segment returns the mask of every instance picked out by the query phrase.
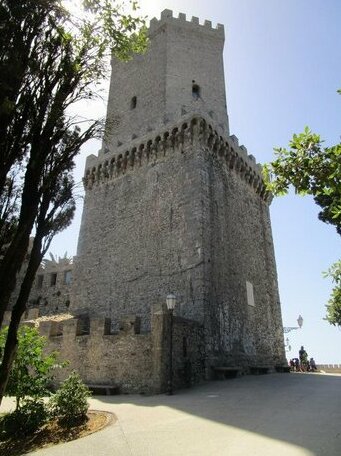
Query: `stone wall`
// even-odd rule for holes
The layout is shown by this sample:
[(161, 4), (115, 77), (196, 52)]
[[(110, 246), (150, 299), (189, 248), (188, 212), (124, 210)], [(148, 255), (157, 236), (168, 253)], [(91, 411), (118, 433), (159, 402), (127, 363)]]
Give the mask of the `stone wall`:
[(73, 278), (73, 263), (71, 258), (60, 258), (57, 260), (44, 260), (37, 272), (30, 296), (28, 307), (39, 307), (40, 315), (47, 315), (56, 314), (69, 311), (71, 290)]
[[(73, 279), (73, 259), (66, 256), (62, 258), (54, 258), (52, 254), (50, 259), (44, 259), (38, 269), (32, 287), (26, 309), (39, 308), (39, 315), (49, 315), (68, 312), (70, 304), (72, 283)], [(12, 294), (8, 309), (12, 309), (19, 295), (20, 287), (25, 275), (29, 256), (29, 252), (17, 277), (17, 286)], [(28, 251), (30, 252), (33, 242), (31, 237)]]
[(206, 355), (204, 333), (204, 327), (196, 322), (178, 317), (174, 317), (173, 324), (173, 380), (175, 388), (187, 387), (199, 383), (205, 379), (205, 371)]
[[(117, 320), (128, 310), (141, 317), (143, 330), (150, 330), (150, 310), (158, 308), (170, 291), (176, 292), (179, 302), (178, 315), (204, 324), (209, 361), (206, 368), (216, 363), (239, 364), (244, 365), (285, 362), (276, 271), (268, 206), (271, 199), (264, 187), (259, 167), (235, 137), (222, 138), (204, 118), (192, 117), (169, 132), (165, 132), (137, 148), (132, 148), (123, 156), (99, 157), (96, 164), (86, 170), (85, 185), (87, 190), (75, 269), (75, 293), (71, 308), (74, 313), (95, 312)], [(250, 304), (247, 299), (247, 285), (254, 298)]]
[(240, 167), (248, 177), (248, 184), (260, 200), (266, 197), (259, 170), (253, 158), (235, 143), (235, 137), (224, 140), (215, 133), (213, 129), (205, 120), (194, 117), (142, 145), (138, 149), (132, 148), (127, 154), (107, 159), (99, 158), (96, 165), (87, 169), (85, 178), (86, 194), (77, 253), (75, 260), (72, 311), (82, 313), (95, 309), (98, 314), (115, 319), (126, 312), (127, 307), (133, 313), (141, 316), (143, 329), (150, 329), (150, 309), (162, 302), (171, 290), (176, 291), (180, 299), (181, 316), (203, 322), (205, 289), (208, 280), (206, 258), (209, 247), (206, 239), (209, 213), (203, 213), (203, 177), (207, 171), (207, 157), (201, 152), (203, 147), (209, 149), (208, 155), (217, 155), (229, 168)]
[(317, 364), (317, 369), (320, 370), (325, 371), (323, 372), (330, 373), (341, 374), (341, 364)]
[(77, 319), (66, 320), (61, 323), (55, 322), (40, 322), (40, 333), (48, 337), (48, 350), (55, 350), (59, 352), (61, 360), (67, 360), (71, 363), (67, 368), (57, 371), (57, 381), (60, 381), (67, 376), (70, 371), (74, 369), (78, 372), (85, 383), (90, 384), (118, 385), (121, 392), (146, 392), (151, 391), (153, 386), (150, 372), (152, 371), (151, 340), (151, 334), (137, 334), (133, 331), (122, 331), (117, 334), (110, 334), (110, 324), (104, 319), (91, 318), (89, 330), (82, 330), (81, 320)]
[[(37, 326), (41, 335), (47, 338), (47, 352), (55, 351), (59, 353), (58, 362), (69, 361), (68, 367), (55, 370), (55, 383), (58, 384), (66, 378), (72, 370), (76, 370), (87, 385), (116, 385), (121, 393), (161, 393), (167, 391), (170, 372), (170, 312), (157, 312), (152, 315), (152, 327), (150, 332), (140, 333), (140, 319), (131, 314), (120, 321), (118, 332), (112, 333), (111, 319), (90, 317), (74, 318), (70, 315), (60, 315), (39, 317), (39, 308), (31, 309), (23, 316), (22, 323)], [(202, 324), (175, 316), (173, 320), (173, 367), (175, 388), (182, 388), (204, 381), (205, 350)], [(3, 325), (9, 325), (11, 311), (6, 311)]]
[(200, 216), (200, 202), (197, 197), (200, 180), (199, 166), (192, 145), (192, 127), (186, 123), (171, 132), (165, 132), (162, 140), (157, 138), (138, 151), (131, 153), (126, 162), (117, 158), (109, 173), (99, 173), (106, 164), (100, 162), (95, 169), (91, 168), (86, 173), (86, 194), (75, 267), (75, 294), (72, 304), (72, 311), (81, 313), (94, 310), (104, 316), (116, 319), (128, 311), (141, 316), (143, 330), (150, 329), (150, 308), (158, 308), (172, 289), (181, 296), (181, 317), (203, 321), (203, 294), (204, 266), (201, 237), (203, 228), (196, 221)]
[[(208, 342), (213, 363), (242, 365), (284, 363), (285, 359), (282, 338), (282, 325), (271, 229), (268, 202), (261, 198), (248, 181), (248, 173), (228, 166), (226, 162), (206, 149), (203, 154), (206, 165), (202, 172), (203, 200), (203, 217), (206, 222), (205, 233), (208, 248), (207, 269), (207, 294), (205, 316), (205, 324), (209, 337)], [(253, 297), (252, 302), (248, 302), (247, 287), (252, 290)]]

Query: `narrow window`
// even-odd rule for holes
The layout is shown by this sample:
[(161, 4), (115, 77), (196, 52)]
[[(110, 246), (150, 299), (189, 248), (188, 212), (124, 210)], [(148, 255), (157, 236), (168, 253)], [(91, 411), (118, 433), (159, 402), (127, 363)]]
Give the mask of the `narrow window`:
[(131, 110), (135, 109), (137, 104), (137, 98), (135, 95), (133, 98), (132, 96), (130, 107)]
[(198, 99), (200, 98), (200, 87), (199, 85), (194, 82), (196, 81), (192, 81), (192, 94), (193, 98), (197, 100)]
[(72, 276), (72, 271), (68, 270), (70, 271), (65, 271), (64, 274), (64, 283), (65, 285), (69, 285), (71, 284)]
[(37, 289), (41, 289), (43, 285), (44, 276), (42, 275), (38, 275), (37, 278)]
[(187, 339), (184, 335), (183, 340), (183, 357), (186, 358), (187, 356)]
[(51, 273), (50, 276), (50, 285), (51, 287), (56, 285), (57, 279), (57, 273)]

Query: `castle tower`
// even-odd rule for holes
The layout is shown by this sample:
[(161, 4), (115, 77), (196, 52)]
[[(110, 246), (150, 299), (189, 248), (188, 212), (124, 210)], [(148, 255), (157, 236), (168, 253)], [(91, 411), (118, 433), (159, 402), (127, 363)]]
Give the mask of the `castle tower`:
[(194, 17), (187, 23), (185, 14), (180, 14), (178, 18), (174, 18), (171, 10), (164, 10), (161, 14), (161, 20), (153, 19), (150, 24), (149, 32), (150, 46), (147, 54), (136, 56), (131, 61), (124, 63), (114, 58), (112, 62), (112, 76), (108, 106), (107, 121), (107, 132), (108, 136), (103, 152), (117, 151), (131, 145), (131, 141), (175, 123), (185, 115), (190, 113), (203, 114), (214, 120), (219, 133), (224, 136), (229, 135), (223, 66), (224, 27), (219, 24), (213, 29), (210, 21), (205, 21), (205, 25), (199, 25), (199, 19)]
[(74, 267), (74, 288), (71, 310), (75, 313), (88, 313), (108, 317), (117, 322), (128, 313), (141, 317), (142, 330), (151, 330), (151, 312), (163, 307), (168, 292), (174, 292), (178, 299), (177, 314), (205, 326), (206, 368), (221, 363), (248, 365), (258, 363), (282, 363), (285, 359), (276, 270), (269, 214), (270, 195), (265, 191), (259, 165), (234, 136), (229, 136), (222, 55), (224, 39), (224, 26), (212, 27), (208, 20), (201, 26), (197, 18), (187, 21), (184, 14), (175, 19), (170, 10), (164, 10), (160, 20), (152, 19), (149, 30), (150, 47), (147, 53), (125, 64), (114, 60), (107, 116), (107, 135), (98, 156), (91, 155), (87, 161), (84, 182), (86, 192), (76, 261)]

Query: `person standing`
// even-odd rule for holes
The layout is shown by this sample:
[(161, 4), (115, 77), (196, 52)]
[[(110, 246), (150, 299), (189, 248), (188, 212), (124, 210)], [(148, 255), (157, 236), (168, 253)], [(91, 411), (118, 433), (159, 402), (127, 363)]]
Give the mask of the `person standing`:
[(308, 355), (304, 348), (304, 346), (301, 346), (301, 348), (299, 351), (299, 356), (301, 372), (302, 370), (303, 372), (307, 370), (308, 362)]

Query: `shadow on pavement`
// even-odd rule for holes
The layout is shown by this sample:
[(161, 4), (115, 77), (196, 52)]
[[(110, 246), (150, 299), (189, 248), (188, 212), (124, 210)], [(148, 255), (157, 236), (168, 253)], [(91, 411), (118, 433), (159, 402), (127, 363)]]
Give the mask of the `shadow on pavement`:
[(126, 395), (114, 396), (96, 396), (97, 400), (104, 404), (131, 404), (135, 406), (152, 407), (164, 406), (179, 410), (185, 413), (268, 437), (302, 447), (319, 456), (323, 455), (334, 456), (341, 454), (341, 376), (291, 373), (293, 374), (271, 374), (260, 376), (249, 376), (223, 381), (214, 381), (185, 390), (178, 391), (172, 396), (163, 395), (149, 396)]

